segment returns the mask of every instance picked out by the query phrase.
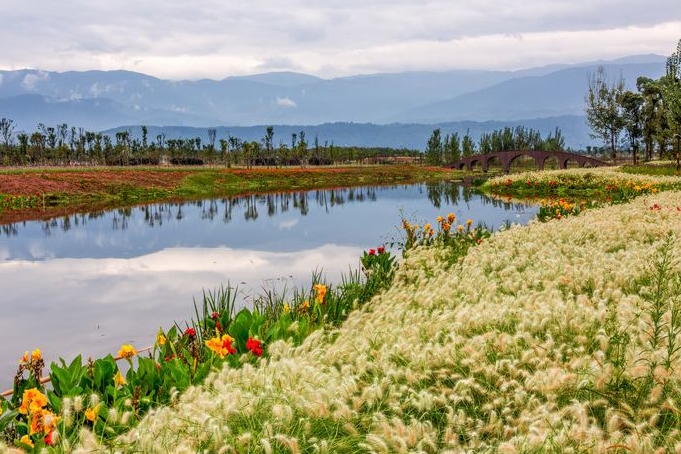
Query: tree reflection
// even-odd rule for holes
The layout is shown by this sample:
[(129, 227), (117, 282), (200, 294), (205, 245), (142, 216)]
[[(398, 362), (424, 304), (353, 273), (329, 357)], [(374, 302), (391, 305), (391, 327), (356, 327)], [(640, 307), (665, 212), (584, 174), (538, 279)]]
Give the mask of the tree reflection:
[[(77, 226), (85, 225), (90, 220), (105, 217), (110, 219), (111, 231), (128, 230), (133, 213), (141, 213), (140, 220), (149, 227), (153, 227), (182, 222), (188, 216), (196, 216), (203, 221), (212, 222), (218, 218), (224, 223), (231, 223), (235, 213), (241, 211), (245, 220), (256, 222), (259, 218), (259, 214), (265, 210), (270, 218), (293, 210), (306, 217), (314, 204), (328, 213), (335, 207), (351, 203), (360, 203), (377, 201), (383, 191), (388, 191), (400, 188), (405, 189), (416, 186), (418, 192), (425, 195), (432, 205), (439, 209), (444, 206), (454, 206), (469, 202), (476, 196), (483, 205), (488, 205), (505, 210), (520, 210), (532, 204), (497, 199), (475, 192), (474, 188), (451, 182), (439, 182), (414, 185), (374, 186), (327, 189), (323, 190), (282, 192), (240, 196), (184, 202), (161, 203), (135, 207), (127, 207), (107, 212), (103, 211), (60, 217), (41, 222), (42, 230), (45, 236), (50, 236), (55, 230), (68, 231)], [(1, 233), (6, 236), (17, 236), (22, 228), (26, 227), (26, 222), (0, 225)]]

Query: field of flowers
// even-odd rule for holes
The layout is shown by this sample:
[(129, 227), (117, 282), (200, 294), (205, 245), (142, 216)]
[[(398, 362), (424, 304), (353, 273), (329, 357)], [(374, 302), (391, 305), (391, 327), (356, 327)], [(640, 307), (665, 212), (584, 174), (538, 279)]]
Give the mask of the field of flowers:
[[(293, 452), (578, 452), (681, 452), (681, 191), (644, 194), (627, 203), (587, 210), (578, 216), (508, 229), (481, 241), (461, 260), (451, 265), (446, 248), (431, 246), (413, 248), (398, 270), (393, 286), (353, 313), (342, 326), (313, 332), (299, 347), (280, 340), (267, 346), (269, 356), (209, 375), (203, 384), (174, 395), (169, 406), (152, 410), (135, 429), (120, 436), (114, 446), (105, 446), (88, 430), (83, 428), (78, 446), (55, 445), (52, 449), (81, 452)], [(121, 415), (111, 414), (112, 424)]]
[[(361, 259), (364, 282), (357, 276), (333, 289), (314, 278), (312, 287), (286, 301), (281, 295), (265, 295), (255, 311), (232, 312), (229, 294), (205, 302), (193, 324), (159, 332), (148, 358), (138, 357), (134, 346), (123, 345), (117, 355), (132, 366), (124, 376), (112, 357), (51, 367), (52, 388), (41, 387), (42, 356), (39, 348), (21, 357), (12, 401), (0, 401), (0, 426), (18, 448), (40, 452), (117, 452), (121, 451), (180, 452), (619, 452), (681, 452), (681, 193), (667, 191), (679, 186), (678, 179), (629, 175), (601, 169), (521, 174), (492, 180), (491, 188), (546, 197), (543, 220), (526, 227), (511, 227), (495, 235), (450, 213), (422, 226), (403, 220), (405, 259), (394, 276), (393, 259), (383, 246), (367, 251)], [(616, 196), (578, 204), (568, 199), (591, 189)], [(360, 304), (393, 282), (393, 286), (364, 305)]]

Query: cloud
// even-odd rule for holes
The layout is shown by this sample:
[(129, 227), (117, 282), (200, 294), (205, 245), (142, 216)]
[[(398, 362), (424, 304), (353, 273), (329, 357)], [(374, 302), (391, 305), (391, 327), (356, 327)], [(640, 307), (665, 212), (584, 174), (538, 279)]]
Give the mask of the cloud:
[(279, 221), (278, 226), (277, 226), (279, 230), (290, 230), (299, 223), (299, 219), (290, 219), (286, 220)]
[(26, 90), (33, 91), (36, 89), (36, 86), (39, 82), (44, 81), (49, 79), (49, 74), (43, 71), (36, 71), (38, 72), (33, 72), (26, 75), (23, 79), (21, 84)]
[[(649, 0), (642, 9), (638, 0), (619, 0), (613, 15), (613, 0), (594, 0), (587, 2), (568, 2), (564, 0), (485, 0), (478, 2), (459, 0), (377, 0), (369, 2), (357, 0), (322, 2), (303, 0), (244, 2), (205, 1), (197, 3), (175, 0), (116, 3), (65, 0), (56, 9), (46, 0), (28, 2), (6, 0), (0, 39), (6, 45), (0, 59), (0, 68), (32, 67), (49, 70), (130, 69), (172, 79), (205, 78), (221, 79), (231, 75), (247, 74), (265, 70), (292, 70), (330, 77), (363, 72), (468, 68), (491, 69), (510, 69), (557, 62), (572, 63), (588, 60), (614, 58), (641, 52), (669, 55), (674, 49), (681, 29), (676, 0)], [(535, 37), (548, 40), (552, 46), (543, 45)]]
[(276, 105), (284, 107), (288, 107), (293, 108), (297, 107), (297, 105), (293, 100), (288, 97), (276, 97), (275, 102)]

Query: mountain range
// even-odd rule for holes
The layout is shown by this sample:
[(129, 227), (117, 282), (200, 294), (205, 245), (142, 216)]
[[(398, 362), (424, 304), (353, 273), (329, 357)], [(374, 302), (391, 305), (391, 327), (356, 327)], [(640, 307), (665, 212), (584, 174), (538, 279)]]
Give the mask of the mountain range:
[[(233, 135), (244, 127), (263, 125), (278, 125), (300, 131), (303, 124), (309, 139), (318, 133), (320, 139), (342, 145), (348, 144), (368, 146), (382, 136), (390, 139), (376, 145), (392, 146), (414, 142), (408, 135), (422, 129), (432, 131), (434, 125), (445, 125), (454, 131), (466, 133), (464, 127), (476, 131), (518, 124), (535, 125), (545, 133), (559, 126), (571, 145), (577, 148), (591, 141), (584, 119), (584, 100), (589, 76), (601, 65), (613, 80), (621, 75), (629, 89), (635, 89), (636, 77), (658, 78), (664, 74), (666, 58), (658, 55), (641, 55), (616, 60), (567, 65), (554, 65), (515, 71), (456, 70), (443, 72), (424, 72), (384, 73), (327, 79), (291, 72), (268, 73), (213, 80), (173, 81), (128, 71), (86, 71), (52, 72), (26, 69), (0, 72), (0, 116), (14, 120), (18, 130), (34, 131), (38, 122), (48, 125), (63, 123), (92, 130), (108, 130), (112, 128), (144, 125), (206, 128), (227, 125)], [(346, 143), (354, 134), (356, 143)], [(185, 137), (192, 131), (188, 129), (181, 132)], [(570, 139), (568, 129), (577, 135)], [(395, 134), (405, 139), (396, 141)], [(423, 148), (423, 141), (419, 139), (419, 148)], [(335, 135), (321, 135), (332, 131)]]

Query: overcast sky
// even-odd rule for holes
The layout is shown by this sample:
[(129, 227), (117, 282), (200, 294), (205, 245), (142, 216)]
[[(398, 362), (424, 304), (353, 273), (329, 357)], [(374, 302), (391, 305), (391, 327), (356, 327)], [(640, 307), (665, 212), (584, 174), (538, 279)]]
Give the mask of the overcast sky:
[(270, 71), (294, 71), (328, 77), (365, 73), (413, 70), (484, 69), (518, 69), (555, 63), (572, 63), (650, 53), (670, 55), (681, 36), (681, 0), (283, 0), (106, 0), (1, 0), (0, 5), (0, 69), (30, 68), (56, 71), (102, 69), (125, 69), (171, 79), (221, 78)]

